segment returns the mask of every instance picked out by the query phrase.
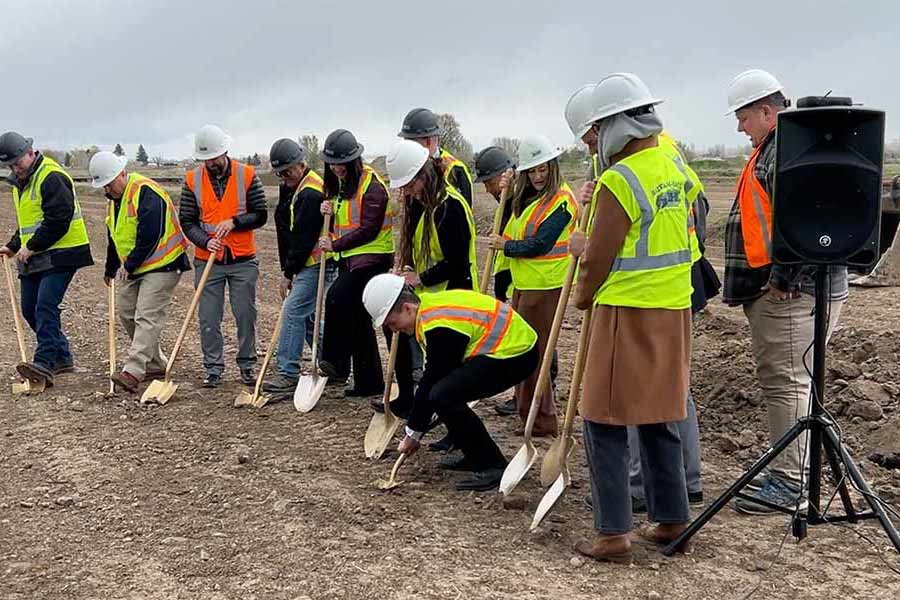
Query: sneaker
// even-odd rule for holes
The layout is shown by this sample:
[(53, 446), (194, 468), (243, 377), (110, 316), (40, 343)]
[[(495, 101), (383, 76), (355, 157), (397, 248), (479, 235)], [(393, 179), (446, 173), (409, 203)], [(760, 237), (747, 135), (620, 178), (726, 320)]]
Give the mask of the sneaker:
[(699, 506), (703, 505), (704, 501), (703, 493), (701, 490), (697, 492), (689, 492), (688, 494), (689, 504), (692, 506)]
[(240, 379), (243, 384), (247, 386), (255, 386), (257, 378), (253, 367), (249, 367), (245, 368), (240, 368)]
[(279, 374), (263, 384), (262, 389), (263, 392), (277, 394), (293, 392), (297, 388), (298, 378), (282, 374)]
[(221, 387), (222, 383), (222, 379), (221, 375), (213, 373), (209, 373), (203, 380), (202, 385), (205, 388), (216, 388)]
[(52, 370), (53, 374), (56, 375), (68, 373), (73, 373), (75, 370), (74, 363), (71, 359), (67, 361), (62, 361), (55, 364)]
[[(796, 485), (779, 477), (770, 474), (762, 488), (757, 491), (747, 494), (752, 498), (757, 498), (779, 507), (791, 513), (797, 510), (804, 511), (808, 508), (808, 501), (805, 493)], [(777, 512), (775, 509), (744, 498), (736, 498), (734, 506), (737, 511), (745, 514), (758, 515), (765, 515)]]
[(110, 376), (110, 380), (114, 383), (116, 387), (131, 393), (136, 392), (139, 386), (139, 380), (131, 374), (126, 371), (121, 372)]
[(327, 376), (331, 380), (342, 380), (346, 381), (347, 378), (346, 374), (342, 377), (335, 366), (331, 362), (324, 360), (318, 360), (318, 366), (319, 370)]
[(508, 416), (516, 414), (518, 413), (517, 403), (515, 398), (512, 398), (504, 402), (495, 405), (495, 412), (499, 415), (504, 416)]
[[(411, 401), (404, 401), (398, 398), (398, 399), (390, 403), (390, 407), (393, 414), (402, 419), (407, 419), (411, 408)], [(383, 401), (373, 397), (370, 401), (370, 405), (376, 413), (384, 414), (384, 406)]]
[(486, 491), (498, 488), (500, 484), (504, 470), (503, 468), (493, 468), (473, 473), (472, 478), (460, 481), (456, 483), (455, 488), (460, 491)]
[(745, 490), (754, 492), (760, 490), (765, 484), (769, 476), (769, 471), (765, 469), (759, 473), (745, 486)]

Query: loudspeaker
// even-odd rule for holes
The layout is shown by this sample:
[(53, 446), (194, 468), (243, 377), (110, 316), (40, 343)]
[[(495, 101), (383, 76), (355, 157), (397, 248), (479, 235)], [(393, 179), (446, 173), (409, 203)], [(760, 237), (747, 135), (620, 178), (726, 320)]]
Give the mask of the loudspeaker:
[(851, 105), (850, 98), (801, 98), (796, 108), (779, 113), (777, 122), (772, 245), (773, 261), (780, 264), (842, 264), (863, 269), (873, 268), (878, 259), (881, 209), (881, 187), (885, 121), (884, 112)]

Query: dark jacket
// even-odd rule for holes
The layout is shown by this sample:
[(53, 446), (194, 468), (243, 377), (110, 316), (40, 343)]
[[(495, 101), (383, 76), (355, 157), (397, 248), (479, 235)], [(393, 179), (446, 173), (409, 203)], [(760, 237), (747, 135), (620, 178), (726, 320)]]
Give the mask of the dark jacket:
[[(93, 261), (89, 244), (63, 249), (47, 250), (67, 233), (75, 210), (75, 194), (71, 182), (60, 173), (50, 173), (41, 185), (43, 220), (41, 225), (27, 243), (27, 248), (36, 253), (27, 263), (18, 263), (20, 273), (26, 276), (56, 269), (77, 269), (92, 265)], [(44, 160), (43, 156), (39, 153), (25, 179), (20, 182), (13, 173), (5, 180), (11, 185), (17, 187), (20, 193), (27, 187), (32, 177)], [(18, 228), (6, 246), (16, 252), (22, 248)]]
[[(185, 182), (182, 187), (181, 196), (179, 204), (179, 220), (185, 236), (196, 246), (205, 249), (210, 236), (202, 229), (199, 210), (194, 192), (190, 190)], [(261, 228), (268, 220), (267, 206), (264, 189), (257, 175), (255, 173), (247, 193), (247, 213), (232, 217), (236, 231), (243, 231)], [(231, 174), (231, 162), (221, 178), (210, 177), (213, 188), (217, 198), (221, 199)], [(234, 258), (226, 247), (222, 259), (216, 259), (216, 264), (227, 264), (252, 260), (254, 255)]]
[[(154, 251), (165, 234), (167, 214), (167, 207), (164, 199), (148, 186), (142, 186), (138, 201), (137, 230), (135, 247), (125, 259), (124, 268), (129, 274), (129, 279), (137, 279), (148, 273), (179, 271), (187, 271), (191, 269), (187, 253), (183, 253), (172, 263), (139, 275), (133, 275), (134, 271), (140, 267)], [(113, 278), (121, 264), (115, 245), (107, 227), (107, 250), (104, 274), (106, 278)], [(121, 204), (121, 199), (110, 199), (114, 206), (113, 218), (117, 220)]]
[[(322, 192), (308, 187), (295, 197), (295, 189), (282, 184), (279, 189), (279, 200), (274, 212), (280, 267), (285, 277), (291, 279), (305, 267), (305, 263), (318, 243), (324, 221), (320, 209), (323, 198)], [(294, 207), (293, 222), (291, 218), (291, 207), (292, 203)]]
[(449, 180), (456, 189), (466, 200), (471, 208), (473, 204), (473, 191), (465, 171), (462, 167), (457, 165), (450, 170), (449, 176)]
[[(418, 274), (423, 285), (428, 287), (447, 282), (448, 289), (472, 289), (470, 262), (468, 254), (471, 234), (465, 209), (460, 202), (448, 198), (435, 208), (433, 219), (438, 236), (438, 240), (444, 259)], [(413, 201), (409, 205), (411, 223), (418, 224), (424, 213), (423, 206), (418, 202)], [(414, 232), (407, 232), (411, 239)]]
[(414, 431), (426, 431), (435, 411), (431, 401), (431, 389), (454, 370), (463, 364), (466, 349), (469, 339), (466, 335), (445, 327), (437, 327), (428, 331), (425, 335), (425, 347), (432, 349), (428, 353), (423, 374), (414, 395), (413, 405), (408, 420), (408, 427)]
[(565, 204), (561, 204), (554, 212), (542, 221), (534, 235), (520, 240), (506, 240), (503, 251), (506, 256), (513, 258), (532, 258), (547, 254), (552, 250), (563, 231), (572, 218)]

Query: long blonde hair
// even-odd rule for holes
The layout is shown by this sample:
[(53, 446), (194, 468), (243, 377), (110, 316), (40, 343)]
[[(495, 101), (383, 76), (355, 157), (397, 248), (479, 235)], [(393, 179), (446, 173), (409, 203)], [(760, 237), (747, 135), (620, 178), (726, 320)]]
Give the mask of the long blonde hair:
[(413, 241), (417, 223), (412, 222), (408, 203), (414, 201), (422, 205), (423, 209), (421, 217), (423, 221), (422, 244), (417, 250), (420, 264), (429, 266), (432, 228), (435, 210), (442, 202), (446, 193), (446, 186), (443, 174), (443, 165), (440, 158), (430, 158), (415, 176), (424, 178), (425, 188), (421, 198), (406, 198), (407, 204), (404, 208), (403, 213), (400, 244), (400, 256), (402, 260), (402, 265), (414, 265), (413, 252)]
[(561, 179), (558, 159), (555, 158), (547, 162), (549, 169), (548, 179), (543, 191), (539, 192), (534, 188), (529, 179), (527, 171), (522, 171), (517, 174), (513, 189), (513, 209), (517, 217), (521, 215), (530, 202), (546, 193), (548, 198), (552, 198), (558, 192), (561, 185)]

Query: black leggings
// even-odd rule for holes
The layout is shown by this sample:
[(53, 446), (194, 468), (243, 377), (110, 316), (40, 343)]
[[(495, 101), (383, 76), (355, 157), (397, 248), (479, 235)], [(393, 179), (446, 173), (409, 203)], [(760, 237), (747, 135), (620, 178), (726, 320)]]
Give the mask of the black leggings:
[(435, 411), (445, 424), (452, 439), (477, 471), (493, 468), (504, 468), (508, 462), (487, 431), (482, 421), (466, 403), (487, 398), (506, 391), (528, 377), (537, 367), (539, 360), (539, 352), (536, 346), (518, 357), (502, 359), (480, 356), (468, 360), (431, 388), (429, 400)]
[(391, 261), (384, 261), (379, 264), (351, 270), (341, 267), (341, 272), (329, 288), (325, 302), (325, 317), (321, 358), (334, 366), (340, 376), (345, 377), (349, 374), (352, 362), (355, 389), (369, 393), (376, 394), (384, 390), (384, 382), (378, 346), (371, 319), (362, 302), (362, 293), (369, 280), (377, 274), (388, 272)]

